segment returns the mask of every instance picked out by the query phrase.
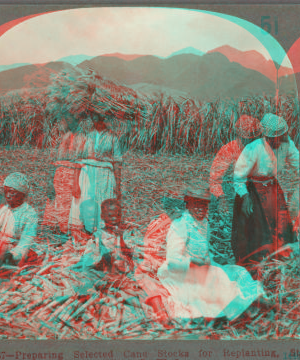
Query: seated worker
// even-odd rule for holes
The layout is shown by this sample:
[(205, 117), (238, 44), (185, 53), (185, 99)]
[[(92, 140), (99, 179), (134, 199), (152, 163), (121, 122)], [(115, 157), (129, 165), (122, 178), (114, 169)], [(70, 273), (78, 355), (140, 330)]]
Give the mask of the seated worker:
[(27, 178), (24, 174), (16, 172), (7, 176), (4, 182), (4, 193), (6, 202), (7, 203), (0, 208), (0, 257), (1, 265), (4, 264), (17, 265), (21, 266), (25, 263), (37, 263), (39, 260), (37, 255), (32, 249), (34, 245), (33, 242), (37, 232), (38, 217), (35, 211), (26, 201), (29, 190), (29, 183)]
[(123, 234), (125, 229), (121, 222), (122, 216), (120, 202), (116, 199), (107, 199), (101, 203), (101, 217), (104, 222), (104, 227), (96, 232), (94, 234), (93, 238), (88, 241), (85, 251), (80, 261), (80, 262), (84, 271), (93, 268), (100, 271), (117, 271), (125, 273), (133, 270), (132, 254), (132, 250), (128, 248), (123, 239)]
[(166, 259), (166, 237), (173, 220), (181, 216), (183, 211), (184, 203), (182, 200), (169, 197), (163, 197), (161, 201), (164, 212), (156, 219), (151, 222), (148, 227), (144, 239), (144, 258), (142, 262), (135, 271), (135, 279), (144, 292), (141, 296), (141, 300), (152, 307), (157, 316), (158, 320), (166, 327), (168, 327), (168, 314), (160, 305), (170, 294), (161, 284), (157, 276), (157, 271)]
[[(208, 226), (207, 215), (210, 196), (208, 189), (204, 184), (200, 187), (187, 189), (184, 199), (186, 206), (186, 210), (180, 218), (173, 221), (166, 239), (167, 243), (166, 260), (158, 270), (157, 275), (162, 284), (168, 291), (170, 295), (167, 301), (169, 312), (171, 318), (191, 319), (202, 317), (209, 319), (225, 318), (231, 321), (239, 316), (258, 298), (264, 294), (261, 284), (253, 280), (244, 268), (232, 265), (222, 266), (218, 264), (211, 264), (208, 248)], [(159, 304), (164, 309), (164, 303)]]

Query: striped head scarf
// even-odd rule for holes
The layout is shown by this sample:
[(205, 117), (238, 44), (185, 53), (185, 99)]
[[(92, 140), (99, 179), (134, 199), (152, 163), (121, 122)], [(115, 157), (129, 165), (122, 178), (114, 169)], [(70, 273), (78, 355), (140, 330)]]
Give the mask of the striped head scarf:
[(4, 186), (10, 187), (27, 195), (29, 191), (29, 187), (30, 188), (28, 180), (25, 174), (17, 172), (15, 172), (6, 177), (5, 181), (4, 182)]

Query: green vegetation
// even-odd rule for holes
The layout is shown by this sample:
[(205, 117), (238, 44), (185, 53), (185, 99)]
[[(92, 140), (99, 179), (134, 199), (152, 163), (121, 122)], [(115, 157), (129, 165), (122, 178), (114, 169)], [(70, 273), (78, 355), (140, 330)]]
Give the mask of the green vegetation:
[(280, 96), (277, 100), (267, 96), (253, 97), (237, 100), (219, 100), (211, 102), (201, 102), (194, 99), (174, 99), (164, 94), (157, 94), (157, 98), (147, 99), (129, 88), (104, 79), (92, 72), (86, 72), (82, 71), (81, 75), (63, 72), (53, 77), (51, 86), (37, 91), (25, 89), (21, 91), (10, 93), (0, 98), (0, 145), (24, 145), (45, 148), (56, 146), (65, 130), (61, 126), (62, 120), (68, 121), (73, 120), (78, 124), (87, 111), (95, 111), (103, 115), (117, 134), (125, 150), (140, 150), (153, 153), (180, 154), (192, 154), (205, 155), (216, 152), (221, 146), (234, 138), (233, 125), (241, 114), (247, 114), (261, 119), (265, 112), (274, 112), (284, 116), (290, 128), (290, 134), (295, 143), (299, 145), (300, 137), (300, 129), (298, 125), (299, 111), (299, 104), (297, 99), (291, 96), (286, 97)]

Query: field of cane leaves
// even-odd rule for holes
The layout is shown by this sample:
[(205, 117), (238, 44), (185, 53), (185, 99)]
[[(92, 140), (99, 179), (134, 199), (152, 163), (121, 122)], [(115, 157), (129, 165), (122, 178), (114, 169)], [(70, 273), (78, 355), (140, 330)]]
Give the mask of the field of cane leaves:
[[(221, 146), (234, 138), (233, 125), (241, 114), (248, 114), (261, 119), (265, 112), (276, 112), (285, 116), (290, 128), (290, 135), (298, 146), (300, 138), (298, 122), (299, 110), (298, 100), (287, 97), (276, 99), (265, 96), (231, 101), (218, 101), (203, 103), (194, 99), (175, 100), (159, 93), (156, 98), (148, 99), (123, 86), (108, 81), (95, 74), (87, 73), (75, 78), (68, 74), (62, 73), (53, 78), (53, 84), (37, 93), (31, 90), (8, 94), (0, 98), (0, 163), (0, 189), (6, 175), (15, 171), (22, 171), (28, 175), (31, 185), (31, 192), (28, 200), (42, 218), (46, 202), (49, 182), (52, 177), (50, 163), (54, 160), (55, 150), (65, 130), (61, 121), (77, 121), (79, 130), (86, 131), (86, 124), (79, 123), (83, 113), (92, 110), (101, 113), (108, 121), (109, 127), (117, 134), (124, 150), (124, 159), (122, 173), (122, 195), (123, 217), (130, 227), (136, 264), (143, 258), (143, 235), (150, 221), (163, 212), (160, 200), (167, 192), (180, 195), (185, 185), (200, 180), (208, 182), (209, 169), (214, 155)], [(83, 248), (60, 247), (65, 240), (58, 235), (46, 233), (40, 227), (37, 243), (44, 260), (40, 266), (17, 269), (7, 267), (6, 271), (14, 273), (9, 282), (3, 281), (0, 287), (0, 339), (270, 339), (300, 338), (300, 326), (298, 322), (300, 286), (299, 261), (295, 256), (278, 260), (270, 259), (259, 265), (267, 292), (274, 307), (266, 311), (254, 310), (242, 318), (218, 328), (214, 328), (200, 320), (196, 322), (181, 321), (174, 323), (172, 330), (166, 330), (157, 320), (151, 309), (138, 300), (139, 289), (132, 278), (115, 273), (102, 276), (95, 272), (92, 281), (98, 285), (99, 292), (93, 288), (82, 296), (75, 290), (84, 286), (87, 280), (85, 276), (67, 268), (79, 260)], [(226, 258), (230, 250), (220, 231), (215, 247), (218, 256)], [(293, 180), (285, 178), (285, 191), (289, 192)], [(220, 227), (224, 220), (221, 213)]]

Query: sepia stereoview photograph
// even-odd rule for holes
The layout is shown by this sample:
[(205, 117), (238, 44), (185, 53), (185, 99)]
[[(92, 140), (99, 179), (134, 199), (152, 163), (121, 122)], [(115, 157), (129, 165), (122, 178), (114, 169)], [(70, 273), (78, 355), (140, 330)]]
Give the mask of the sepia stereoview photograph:
[(298, 87), (300, 83), (300, 40), (288, 50), (275, 39), (281, 25), (278, 17), (262, 14), (260, 26), (240, 17), (207, 10), (157, 6), (74, 6), (50, 11), (37, 11), (0, 24), (0, 340), (283, 340), (300, 338), (299, 310), (300, 280), (299, 255), (299, 144), (300, 140)]

